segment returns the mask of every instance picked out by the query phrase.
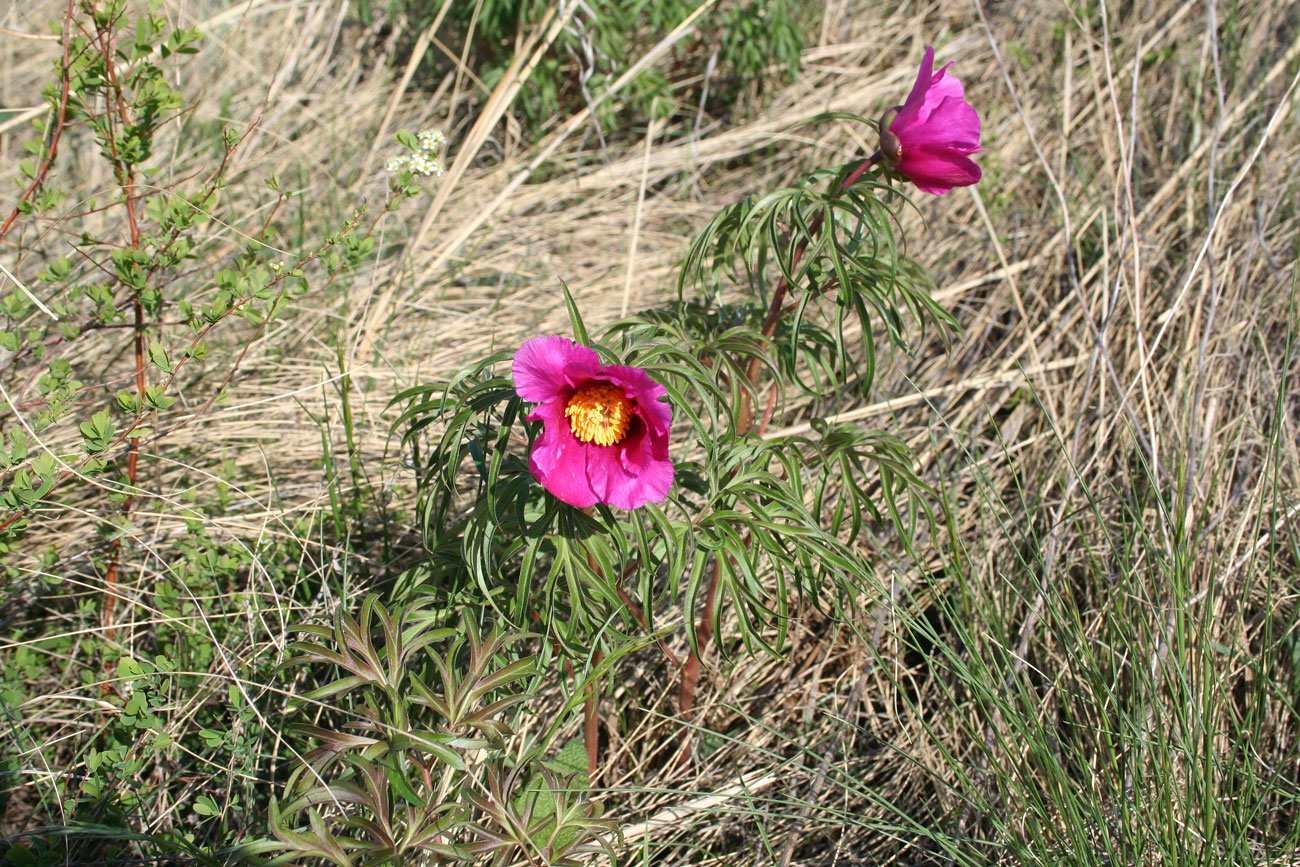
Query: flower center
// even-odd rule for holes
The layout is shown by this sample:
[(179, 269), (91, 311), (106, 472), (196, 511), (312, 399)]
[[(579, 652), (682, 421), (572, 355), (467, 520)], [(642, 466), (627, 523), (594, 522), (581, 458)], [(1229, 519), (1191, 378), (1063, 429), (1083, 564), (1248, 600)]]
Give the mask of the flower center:
[(626, 396), (622, 389), (607, 382), (596, 381), (580, 386), (568, 400), (564, 415), (569, 418), (572, 434), (581, 441), (606, 446), (615, 445), (624, 440), (633, 417), (633, 403)]

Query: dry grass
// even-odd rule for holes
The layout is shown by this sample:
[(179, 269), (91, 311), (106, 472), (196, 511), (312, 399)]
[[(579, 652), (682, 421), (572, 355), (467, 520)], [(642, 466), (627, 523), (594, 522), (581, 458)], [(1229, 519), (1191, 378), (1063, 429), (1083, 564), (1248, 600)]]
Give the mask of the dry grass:
[[(967, 641), (1008, 684), (1034, 678), (1039, 722), (1066, 732), (1092, 663), (1123, 621), (1158, 702), (1134, 715), (1173, 729), (1179, 690), (1159, 687), (1168, 671), (1196, 680), (1206, 647), (1228, 648), (1221, 686), (1245, 690), (1252, 662), (1293, 643), (1293, 548), (1298, 496), (1295, 360), (1286, 347), (1295, 320), (1297, 109), (1300, 27), (1295, 6), (1278, 0), (1230, 10), (1174, 0), (1086, 7), (1029, 3), (829, 4), (801, 76), (750, 117), (723, 124), (706, 105), (697, 136), (670, 139), (657, 130), (625, 131), (599, 150), (585, 122), (562, 118), (536, 142), (509, 120), (479, 124), (488, 97), (466, 76), (425, 90), (380, 71), (402, 34), (361, 33), (339, 2), (249, 0), (239, 3), (169, 2), (168, 14), (205, 31), (206, 49), (177, 73), (184, 89), (202, 92), (194, 120), (242, 124), (260, 116), (225, 204), (246, 221), (207, 229), (206, 252), (219, 257), (257, 229), (269, 200), (260, 179), (277, 172), (305, 203), (308, 233), (334, 231), (317, 217), (383, 199), (385, 144), (396, 127), (447, 129), (457, 170), (439, 190), (379, 224), (376, 258), (347, 285), (307, 296), (275, 332), (253, 343), (231, 388), (233, 401), (155, 445), (144, 464), (135, 567), (122, 586), (117, 642), (130, 649), (156, 620), (145, 601), (185, 513), (184, 491), (210, 497), (221, 462), (234, 461), (238, 507), (207, 520), (213, 532), (244, 543), (297, 533), (296, 520), (329, 507), (318, 417), (338, 418), (340, 359), (351, 378), (357, 452), (373, 484), (409, 505), (410, 481), (391, 450), (387, 401), (398, 391), (528, 336), (568, 328), (557, 287), (565, 280), (594, 324), (668, 297), (691, 234), (720, 206), (873, 148), (850, 124), (799, 125), (821, 111), (874, 111), (905, 93), (924, 45), (940, 43), (985, 121), (984, 183), (924, 201), (907, 226), (912, 252), (932, 273), (940, 301), (959, 314), (964, 336), (950, 353), (928, 342), (895, 362), (870, 406), (845, 407), (845, 418), (902, 432), (916, 448), (924, 475), (948, 495), (963, 560), (933, 550), (918, 564), (881, 539), (877, 555), (895, 598), (846, 627), (807, 617), (795, 627), (788, 660), (713, 658), (698, 721), (718, 738), (681, 769), (664, 760), (680, 724), (669, 712), (670, 675), (651, 655), (623, 670), (608, 713), (615, 731), (604, 776), (629, 833), (655, 863), (945, 864), (932, 842), (910, 849), (872, 823), (896, 821), (895, 808), (984, 857), (983, 841), (1072, 839), (1058, 793), (1046, 779), (1039, 809), (1016, 804), (1045, 761), (1000, 710), (963, 682), (940, 650), (918, 651), (917, 623), (927, 615), (940, 644)], [(12, 4), (3, 19), (0, 103), (32, 106), (56, 44), (13, 35), (39, 32), (61, 3)], [(315, 617), (339, 602), (325, 597), (306, 610), (252, 574), (253, 609), (211, 600), (201, 617), (247, 617), (252, 641), (223, 648), (231, 661), (277, 655), (290, 618)], [(86, 561), (104, 505), (57, 508), (38, 522), (29, 551), (56, 545), (69, 563)], [(1295, 709), (1279, 694), (1254, 729), (1256, 754), (1283, 778), (1297, 774)], [(50, 681), (22, 711), (69, 738), (93, 718), (84, 698)], [(1207, 741), (1221, 750), (1251, 711), (1232, 693), (1206, 711)], [(1116, 809), (1111, 766), (1074, 769), (1102, 811)], [(86, 351), (103, 353), (105, 378), (130, 372), (119, 335), (105, 333)], [(336, 568), (330, 549), (307, 539), (301, 582)], [(90, 194), (109, 183), (86, 153), (76, 188)], [(172, 137), (173, 163), (186, 164), (195, 141)], [(256, 773), (270, 776), (285, 747), (273, 743)], [(232, 340), (207, 366), (219, 370), (243, 347)], [(0, 146), (8, 156), (22, 140), (10, 120)], [(17, 605), (29, 637), (40, 613)], [(93, 568), (73, 593), (99, 592)], [(18, 404), (33, 384), (5, 381)], [(807, 423), (795, 407), (775, 427)], [(1203, 815), (1184, 803), (1172, 823)], [(1176, 777), (1195, 756), (1189, 753), (1169, 764)]]

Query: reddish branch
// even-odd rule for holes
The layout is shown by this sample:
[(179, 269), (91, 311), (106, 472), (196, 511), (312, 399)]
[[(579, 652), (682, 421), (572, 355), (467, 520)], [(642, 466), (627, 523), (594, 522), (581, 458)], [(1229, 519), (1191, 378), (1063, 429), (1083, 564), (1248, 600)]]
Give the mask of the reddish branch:
[[(599, 736), (598, 699), (593, 679), (585, 688), (584, 711), (584, 744), (587, 753), (590, 783), (594, 785), (599, 764)], [(649, 631), (650, 627), (643, 610), (620, 584), (637, 570), (639, 564), (635, 561), (626, 567), (614, 589), (642, 629)], [(683, 663), (668, 647), (662, 638), (656, 638), (656, 644), (668, 660), (679, 669)], [(593, 654), (593, 669), (597, 669), (604, 658), (603, 651), (597, 650)], [(599, 575), (600, 571), (593, 557), (588, 552), (588, 565)], [(570, 677), (576, 677), (572, 664), (566, 662)], [(534, 620), (540, 623), (540, 615), (534, 612)], [(556, 652), (559, 653), (559, 646), (555, 645)]]
[[(125, 197), (125, 205), (132, 249), (140, 248), (140, 233), (136, 210), (136, 199), (131, 194), (134, 187), (134, 166), (120, 158), (116, 148), (117, 136), (113, 128), (114, 114), (110, 111), (106, 113), (109, 129), (106, 140), (118, 182)], [(131, 119), (113, 59), (116, 53), (111, 25), (96, 34), (105, 64), (105, 77), (113, 95), (119, 121), (123, 129), (129, 128)], [(114, 633), (113, 622), (122, 544), (120, 535), (113, 539), (105, 579), (103, 622), (105, 638), (111, 641)], [(138, 290), (133, 290), (131, 300), (134, 316), (134, 333), (135, 377), (138, 396), (143, 403), (147, 385), (146, 373), (144, 309)], [(132, 437), (129, 445), (127, 471), (127, 494), (120, 511), (123, 524), (128, 523), (135, 500), (140, 437)]]
[[(775, 333), (778, 325), (788, 310), (783, 304), (790, 284), (783, 274), (776, 286), (763, 324), (762, 335), (769, 340)], [(761, 359), (756, 356), (750, 359), (746, 371), (750, 389), (741, 391), (741, 408), (737, 433), (743, 434), (749, 431), (752, 421), (752, 401), (750, 392), (757, 381), (761, 368)], [(817, 214), (809, 224), (807, 234), (798, 242), (786, 272), (790, 274), (796, 274), (808, 246), (820, 230), (824, 220), (824, 212)], [(880, 156), (878, 152), (863, 160), (861, 164), (842, 181), (835, 195), (841, 194), (855, 183), (873, 166)]]
[[(112, 620), (117, 596), (118, 574), (122, 543), (120, 536), (113, 539), (111, 544), (109, 564), (105, 574), (105, 583), (103, 613), (103, 623), (105, 639), (111, 641), (115, 632)], [(146, 386), (145, 379), (143, 337), (143, 307), (137, 298), (134, 302), (135, 318), (135, 353), (137, 390), (143, 401)], [(128, 491), (121, 507), (122, 522), (128, 521), (134, 504), (134, 492), (138, 469), (139, 437), (134, 437), (130, 440), (127, 469)], [(102, 688), (108, 689), (107, 682)]]
[[(650, 628), (648, 621), (641, 608), (626, 590), (621, 587), (616, 587), (615, 589), (620, 598), (642, 628), (648, 632)], [(668, 647), (666, 643), (661, 637), (656, 640), (657, 645), (668, 661), (680, 669), (683, 663)], [(631, 571), (635, 569), (637, 564), (633, 564), (625, 573), (625, 577)]]
[(19, 197), (19, 203), (0, 226), (0, 240), (5, 237), (22, 212), (22, 203), (30, 203), (45, 182), (48, 172), (54, 161), (59, 143), (66, 123), (67, 109), (70, 93), (70, 74), (71, 58), (69, 54), (69, 40), (66, 36), (71, 30), (76, 0), (69, 0), (65, 14), (63, 29), (65, 36), (63, 40), (63, 55), (61, 73), (61, 88), (59, 102), (55, 112), (55, 124), (42, 160), (35, 172), (32, 181)]

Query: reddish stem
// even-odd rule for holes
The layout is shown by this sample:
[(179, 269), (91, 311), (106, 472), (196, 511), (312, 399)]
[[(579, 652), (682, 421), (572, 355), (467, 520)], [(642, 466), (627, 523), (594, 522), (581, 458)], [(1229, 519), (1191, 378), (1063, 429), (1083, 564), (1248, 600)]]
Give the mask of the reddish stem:
[[(107, 138), (117, 177), (125, 198), (125, 206), (132, 248), (139, 249), (141, 239), (136, 211), (136, 200), (131, 194), (134, 187), (134, 170), (131, 164), (120, 159), (116, 150), (116, 136), (111, 134), (112, 112), (106, 115), (110, 123), (110, 134)], [(122, 550), (122, 542), (120, 537), (113, 539), (108, 567), (105, 574), (103, 621), (105, 639), (111, 641), (115, 632), (112, 621), (117, 596), (118, 574)], [(130, 125), (130, 114), (123, 95), (115, 65), (111, 59), (116, 54), (112, 31), (101, 30), (99, 34), (100, 49), (105, 60), (105, 76), (114, 93), (117, 110), (124, 128)], [(132, 293), (134, 325), (135, 376), (138, 396), (143, 401), (146, 390), (144, 307), (137, 290)], [(134, 494), (138, 473), (139, 437), (132, 437), (129, 444), (127, 474), (128, 492), (120, 510), (123, 524), (128, 522), (135, 501)]]
[[(777, 326), (787, 311), (783, 307), (789, 283), (784, 273), (774, 290), (762, 328), (763, 337), (770, 339), (775, 333)], [(752, 421), (752, 400), (750, 393), (758, 378), (761, 368), (761, 361), (757, 356), (750, 359), (746, 372), (750, 388), (741, 391), (741, 409), (737, 433), (743, 434), (749, 431)], [(807, 247), (819, 231), (824, 221), (824, 213), (818, 213), (809, 224), (808, 232), (797, 244), (788, 269), (788, 273), (797, 275), (797, 271)], [(837, 196), (853, 185), (873, 166), (880, 156), (879, 151), (863, 160), (861, 164), (842, 181), (836, 192)]]
[(766, 431), (775, 408), (778, 391), (777, 383), (773, 382), (769, 392), (769, 396), (766, 407), (760, 422), (757, 428), (757, 434), (761, 437)]
[[(68, 35), (71, 30), (76, 0), (69, 0), (65, 15), (63, 27), (63, 59), (61, 73), (61, 90), (59, 103), (56, 113), (56, 121), (44, 159), (37, 168), (31, 183), (20, 196), (19, 202), (30, 202), (43, 185), (49, 170), (54, 161), (60, 139), (66, 123), (67, 108), (70, 94), (70, 80), (69, 71), (71, 64)], [(22, 212), (21, 206), (16, 206), (0, 227), (0, 239), (6, 235)]]
[[(111, 641), (115, 632), (112, 621), (117, 596), (118, 574), (122, 546), (121, 537), (112, 540), (109, 565), (106, 571), (102, 621), (106, 640)], [(142, 401), (146, 387), (143, 336), (144, 331), (143, 306), (137, 298), (133, 301), (135, 318), (135, 364), (137, 389)], [(133, 437), (130, 441), (128, 458), (127, 477), (129, 489), (121, 509), (121, 513), (124, 523), (128, 520), (134, 504), (134, 490), (138, 473), (139, 437)]]
[[(588, 762), (588, 784), (594, 787), (599, 764), (599, 728), (597, 682), (597, 670), (604, 657), (602, 650), (594, 649), (592, 657), (592, 676), (586, 687), (583, 709), (583, 721), (584, 741)], [(599, 565), (588, 549), (586, 557), (589, 568), (598, 576), (603, 577)], [(590, 516), (594, 516), (594, 507), (583, 509)]]
[(683, 718), (689, 720), (694, 708), (696, 687), (702, 672), (702, 655), (713, 635), (713, 624), (720, 571), (720, 563), (715, 557), (706, 596), (704, 610), (696, 626), (696, 636), (695, 647), (688, 656), (682, 674), (682, 682), (679, 695), (679, 708)]
[(603, 661), (604, 655), (602, 651), (595, 650), (592, 657), (593, 675), (586, 688), (586, 697), (584, 701), (584, 740), (588, 761), (588, 784), (594, 787), (598, 770), (599, 748), (599, 728), (597, 682), (595, 671)]
[[(635, 601), (622, 587), (616, 587), (615, 589), (623, 603), (627, 606), (640, 626), (649, 633), (650, 630), (648, 621), (639, 605)], [(668, 647), (661, 637), (656, 640), (658, 647), (668, 660), (676, 667), (680, 668), (683, 663)], [(635, 569), (634, 565), (628, 569)]]

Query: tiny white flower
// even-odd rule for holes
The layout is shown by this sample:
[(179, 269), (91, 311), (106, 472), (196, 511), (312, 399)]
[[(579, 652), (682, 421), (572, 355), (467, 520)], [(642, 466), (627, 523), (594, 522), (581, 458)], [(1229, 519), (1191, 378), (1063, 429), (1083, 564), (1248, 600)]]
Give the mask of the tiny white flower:
[(418, 149), (405, 156), (391, 158), (386, 164), (386, 169), (391, 172), (406, 170), (425, 176), (441, 176), (445, 169), (438, 152), (446, 142), (446, 137), (440, 130), (431, 128), (421, 131), (417, 136)]

